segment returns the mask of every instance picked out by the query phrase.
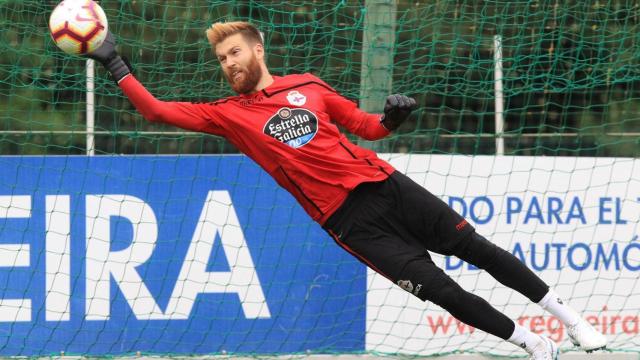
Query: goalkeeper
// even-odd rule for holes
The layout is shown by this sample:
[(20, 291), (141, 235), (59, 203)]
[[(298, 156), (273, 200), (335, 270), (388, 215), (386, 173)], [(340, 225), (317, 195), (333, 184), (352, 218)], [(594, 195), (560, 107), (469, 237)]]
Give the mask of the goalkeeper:
[(131, 69), (116, 52), (114, 37), (110, 33), (102, 46), (88, 56), (103, 64), (138, 111), (149, 121), (167, 123), (184, 129), (223, 136), (258, 164), (297, 199), (306, 212), (328, 232), (336, 243), (368, 266), (420, 299), (436, 303), (464, 323), (492, 334), (523, 348), (535, 359), (556, 359), (558, 351), (555, 343), (520, 326), (479, 297), (464, 290), (433, 263), (428, 251), (455, 256), (488, 272), (501, 283), (519, 292), (557, 317), (566, 325), (572, 342), (583, 350), (590, 351), (606, 347), (606, 339), (558, 297), (554, 291), (514, 256), (493, 244), (477, 233), (471, 225), (442, 201), (382, 160), (372, 151), (353, 144), (340, 132), (336, 123), (368, 141), (383, 138), (405, 121), (416, 106), (415, 99), (402, 95), (387, 96), (382, 115), (363, 112), (320, 79), (310, 74), (279, 76), (271, 75), (265, 63), (265, 50), (260, 32), (248, 22), (215, 23), (205, 32), (231, 88), (239, 95), (207, 103), (167, 102), (155, 99), (131, 73)]

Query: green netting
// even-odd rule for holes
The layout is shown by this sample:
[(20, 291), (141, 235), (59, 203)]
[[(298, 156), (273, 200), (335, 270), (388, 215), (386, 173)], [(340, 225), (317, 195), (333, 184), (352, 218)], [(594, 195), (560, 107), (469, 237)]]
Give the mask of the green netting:
[[(395, 9), (395, 35), (390, 37), (394, 60), (383, 70), (392, 76), (392, 91), (411, 94), (419, 100), (420, 110), (382, 150), (397, 152), (488, 154), (495, 152), (493, 56), (493, 37), (500, 34), (503, 44), (505, 141), (505, 154), (625, 156), (637, 156), (639, 87), (637, 3), (632, 1), (587, 2), (577, 1), (484, 2), (466, 1), (400, 2)], [(350, 98), (363, 99), (360, 84), (363, 57), (377, 48), (362, 49), (366, 9), (364, 2), (190, 1), (158, 1), (130, 2), (106, 1), (103, 5), (121, 45), (119, 50), (130, 58), (137, 75), (152, 92), (163, 99), (202, 100), (231, 95), (202, 33), (211, 22), (229, 19), (251, 20), (265, 33), (270, 69), (276, 74), (314, 72)], [(20, 154), (67, 154), (84, 152), (84, 62), (59, 52), (49, 38), (45, 26), (53, 1), (3, 1), (1, 5), (0, 52), (0, 85), (3, 122), (2, 152)], [(149, 133), (174, 130), (141, 122), (128, 103), (99, 68), (97, 90), (97, 153), (215, 153), (235, 151), (221, 140), (193, 136)], [(383, 33), (389, 28), (369, 24)]]
[[(201, 0), (105, 1), (101, 2), (119, 42), (119, 52), (129, 58), (137, 78), (155, 95), (163, 100), (206, 101), (232, 95), (203, 33), (213, 21), (249, 20), (264, 32), (269, 66), (273, 74), (313, 72), (347, 97), (364, 102), (378, 99), (381, 93), (398, 92), (414, 96), (420, 107), (394, 135), (375, 144), (362, 143), (384, 153), (496, 155), (496, 138), (504, 139), (504, 155), (634, 157), (640, 155), (640, 1), (376, 1), (207, 1)], [(57, 1), (0, 0), (0, 155), (81, 155), (86, 154), (85, 61), (65, 54), (55, 47), (47, 31), (47, 19)], [(235, 148), (220, 137), (183, 132), (176, 128), (145, 122), (101, 68), (97, 68), (95, 147), (96, 156), (116, 154), (235, 154)], [(501, 37), (504, 98), (504, 134), (495, 134), (495, 38)], [(380, 87), (362, 87), (363, 79), (373, 75), (381, 82)], [(638, 351), (637, 342), (612, 349)], [(614, 287), (615, 297), (627, 296), (629, 290)], [(373, 59), (381, 54), (389, 60), (380, 65)], [(383, 104), (373, 102), (369, 110), (378, 112)], [(375, 22), (366, 15), (378, 13)], [(637, 314), (638, 304), (628, 304)], [(19, 350), (16, 355), (34, 352)], [(637, 297), (637, 287), (630, 292)]]

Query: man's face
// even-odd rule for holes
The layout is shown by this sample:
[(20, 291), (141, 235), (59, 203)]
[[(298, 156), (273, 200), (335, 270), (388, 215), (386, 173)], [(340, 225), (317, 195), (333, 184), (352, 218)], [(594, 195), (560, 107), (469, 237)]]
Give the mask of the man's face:
[(216, 45), (215, 49), (216, 55), (222, 67), (225, 76), (230, 85), (235, 92), (241, 94), (247, 94), (252, 92), (262, 77), (262, 70), (258, 59), (257, 54), (261, 54), (261, 45), (249, 45), (241, 34), (236, 34), (226, 38), (226, 39)]

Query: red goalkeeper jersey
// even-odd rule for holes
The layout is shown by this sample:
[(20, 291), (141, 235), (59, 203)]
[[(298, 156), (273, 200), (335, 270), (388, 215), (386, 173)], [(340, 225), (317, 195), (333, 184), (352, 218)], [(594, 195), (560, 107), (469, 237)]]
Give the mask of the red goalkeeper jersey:
[(342, 204), (349, 192), (362, 182), (380, 181), (385, 179), (395, 170), (390, 164), (378, 158), (373, 151), (354, 145), (340, 132), (335, 123), (342, 125), (351, 132), (367, 140), (376, 140), (384, 137), (390, 133), (379, 123), (380, 115), (370, 114), (359, 110), (354, 102), (347, 100), (320, 79), (310, 74), (274, 76), (274, 82), (266, 88), (253, 94), (230, 97), (208, 103), (172, 102), (160, 101), (147, 91), (133, 75), (126, 76), (118, 85), (146, 120), (170, 124), (188, 130), (209, 133), (222, 136), (255, 161), (283, 187), (292, 194), (311, 217), (321, 224)]

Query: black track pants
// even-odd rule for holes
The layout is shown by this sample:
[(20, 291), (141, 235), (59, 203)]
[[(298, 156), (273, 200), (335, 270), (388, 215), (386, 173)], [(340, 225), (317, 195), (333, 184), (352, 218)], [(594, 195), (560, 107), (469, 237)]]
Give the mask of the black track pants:
[(345, 202), (324, 224), (324, 228), (338, 244), (372, 269), (424, 301), (430, 301), (442, 307), (460, 321), (504, 339), (508, 339), (513, 333), (514, 325), (512, 321), (481, 298), (466, 291), (434, 264), (428, 251), (446, 255), (457, 255), (462, 259), (488, 271), (502, 283), (519, 291), (534, 301), (542, 298), (549, 287), (512, 255), (490, 243), (476, 233), (472, 226), (445, 203), (401, 173), (395, 171), (389, 178), (381, 182), (362, 184), (352, 191)]

